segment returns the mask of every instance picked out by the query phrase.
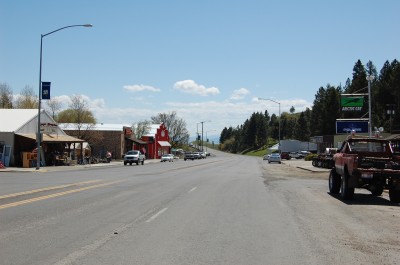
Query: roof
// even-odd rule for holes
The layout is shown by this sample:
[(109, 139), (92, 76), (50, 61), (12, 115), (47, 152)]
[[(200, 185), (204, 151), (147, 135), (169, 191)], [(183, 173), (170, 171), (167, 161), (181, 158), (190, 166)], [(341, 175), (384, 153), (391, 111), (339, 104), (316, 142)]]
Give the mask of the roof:
[[(123, 127), (131, 127), (131, 125), (125, 124), (112, 124), (97, 123), (94, 127), (90, 126), (90, 130), (99, 131), (123, 131)], [(77, 130), (77, 124), (75, 123), (60, 123), (59, 126), (65, 130)], [(83, 129), (89, 127), (84, 124), (82, 125), (81, 123)]]
[[(83, 142), (86, 140), (79, 139), (71, 136), (65, 135), (53, 135), (43, 134), (43, 138), (42, 142), (63, 143), (72, 143)], [(36, 140), (36, 134), (15, 134), (31, 139)]]
[(140, 139), (138, 139), (135, 137), (131, 135), (130, 137), (126, 137), (126, 139), (128, 139), (136, 143), (141, 144), (146, 144), (148, 143)]
[(161, 124), (151, 124), (149, 127), (149, 129), (148, 133), (144, 134), (144, 136), (150, 136), (154, 137), (157, 133), (157, 130), (160, 128)]
[(14, 132), (16, 131), (27, 123), (38, 116), (38, 109), (0, 109), (0, 132)]

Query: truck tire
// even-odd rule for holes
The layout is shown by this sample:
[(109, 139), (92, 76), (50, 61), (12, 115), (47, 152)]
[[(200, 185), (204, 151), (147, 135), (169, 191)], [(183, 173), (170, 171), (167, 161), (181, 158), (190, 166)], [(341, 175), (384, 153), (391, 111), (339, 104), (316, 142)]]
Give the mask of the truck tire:
[(141, 163), (141, 165), (144, 165), (144, 158)]
[(381, 196), (383, 192), (384, 189), (382, 185), (378, 185), (374, 187), (373, 186), (373, 190), (372, 188), (371, 191), (372, 195), (377, 196)]
[(340, 191), (341, 182), (341, 178), (339, 174), (338, 175), (335, 169), (331, 169), (329, 176), (329, 192), (332, 194), (338, 194)]
[(389, 192), (389, 197), (391, 202), (396, 203), (400, 203), (400, 189), (399, 184), (397, 188), (395, 187), (390, 187)]
[(136, 165), (139, 165), (139, 158), (136, 162)]
[(349, 200), (353, 199), (354, 195), (354, 188), (349, 188), (348, 185), (348, 174), (349, 173), (345, 172), (341, 179), (341, 186), (340, 190), (341, 196), (343, 200)]

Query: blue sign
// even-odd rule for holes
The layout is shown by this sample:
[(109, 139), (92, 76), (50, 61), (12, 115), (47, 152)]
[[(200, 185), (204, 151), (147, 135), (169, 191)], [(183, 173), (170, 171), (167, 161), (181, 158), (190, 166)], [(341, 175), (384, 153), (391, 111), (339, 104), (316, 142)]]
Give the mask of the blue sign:
[(42, 99), (49, 100), (50, 98), (50, 90), (51, 82), (42, 82)]
[(368, 121), (336, 121), (336, 133), (339, 134), (348, 134), (352, 132), (353, 131), (355, 131), (355, 133), (368, 133)]

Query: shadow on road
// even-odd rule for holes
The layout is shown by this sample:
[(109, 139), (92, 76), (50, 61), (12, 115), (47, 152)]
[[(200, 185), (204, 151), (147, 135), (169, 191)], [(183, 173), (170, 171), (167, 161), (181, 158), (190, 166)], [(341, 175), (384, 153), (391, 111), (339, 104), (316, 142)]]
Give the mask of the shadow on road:
[(375, 196), (371, 194), (359, 194), (355, 193), (353, 199), (351, 200), (343, 200), (340, 195), (341, 194), (332, 194), (328, 191), (327, 194), (336, 199), (348, 205), (371, 205), (392, 206), (400, 206), (400, 204), (398, 203), (393, 203), (389, 200), (380, 196)]

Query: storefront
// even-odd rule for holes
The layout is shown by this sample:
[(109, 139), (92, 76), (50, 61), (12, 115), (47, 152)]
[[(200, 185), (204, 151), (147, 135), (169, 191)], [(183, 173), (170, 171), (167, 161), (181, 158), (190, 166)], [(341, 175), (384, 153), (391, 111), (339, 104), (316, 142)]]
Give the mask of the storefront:
[(157, 125), (152, 125), (149, 133), (141, 137), (141, 140), (147, 142), (147, 157), (151, 159), (157, 159), (161, 158), (162, 155), (165, 154), (171, 153), (171, 146), (169, 142), (170, 140), (168, 131), (164, 124), (161, 124)]
[[(37, 141), (36, 141), (38, 117), (38, 111), (34, 109), (0, 109), (0, 117), (2, 117), (2, 121), (0, 124), (0, 140), (6, 145), (11, 146), (10, 166), (23, 167), (32, 167), (36, 166), (37, 160)], [(58, 165), (62, 165), (76, 163), (75, 150), (70, 149), (70, 144), (84, 142), (83, 140), (67, 135), (43, 109), (40, 114), (42, 138), (41, 153), (41, 166)]]

